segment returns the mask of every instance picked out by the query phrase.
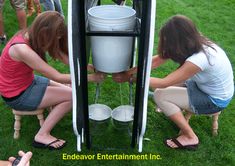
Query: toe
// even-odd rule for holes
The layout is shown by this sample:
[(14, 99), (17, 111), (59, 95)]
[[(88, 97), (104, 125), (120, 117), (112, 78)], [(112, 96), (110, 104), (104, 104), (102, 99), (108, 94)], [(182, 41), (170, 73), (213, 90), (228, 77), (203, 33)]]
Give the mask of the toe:
[(170, 138), (168, 141), (167, 139), (167, 143), (170, 147), (174, 148), (177, 148), (177, 145), (173, 142), (172, 141)]

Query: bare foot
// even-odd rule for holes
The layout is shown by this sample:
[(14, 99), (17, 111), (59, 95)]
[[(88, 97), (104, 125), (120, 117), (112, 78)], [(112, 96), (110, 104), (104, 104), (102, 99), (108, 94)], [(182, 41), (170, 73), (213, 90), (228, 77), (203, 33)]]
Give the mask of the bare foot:
[[(34, 139), (35, 141), (43, 144), (47, 145), (56, 140), (57, 140), (57, 138), (52, 136), (53, 135), (48, 134), (50, 135), (41, 135), (37, 134)], [(60, 147), (67, 141), (60, 139), (58, 140), (60, 141), (57, 141), (54, 143), (49, 146), (51, 146), (55, 148), (59, 148)]]
[[(198, 138), (197, 137), (191, 138), (190, 138), (184, 135), (181, 135), (175, 139), (183, 146), (193, 145), (197, 145), (199, 142)], [(175, 144), (172, 140), (173, 139), (170, 139), (166, 140), (166, 143), (169, 147), (174, 148), (179, 148), (179, 146)]]
[(183, 135), (183, 133), (181, 129), (178, 134), (179, 136), (182, 135)]

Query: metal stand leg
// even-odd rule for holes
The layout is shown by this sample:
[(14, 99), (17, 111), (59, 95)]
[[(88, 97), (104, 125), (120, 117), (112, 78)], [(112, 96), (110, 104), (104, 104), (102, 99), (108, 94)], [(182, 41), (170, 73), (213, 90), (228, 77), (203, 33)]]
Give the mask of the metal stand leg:
[(96, 104), (98, 101), (98, 99), (100, 95), (100, 83), (97, 83), (96, 86), (95, 101)]
[(133, 83), (131, 83), (133, 82), (129, 83), (129, 93), (130, 91), (129, 96), (129, 104), (133, 106)]
[(80, 135), (77, 135), (77, 151), (80, 152), (81, 152), (81, 139)]

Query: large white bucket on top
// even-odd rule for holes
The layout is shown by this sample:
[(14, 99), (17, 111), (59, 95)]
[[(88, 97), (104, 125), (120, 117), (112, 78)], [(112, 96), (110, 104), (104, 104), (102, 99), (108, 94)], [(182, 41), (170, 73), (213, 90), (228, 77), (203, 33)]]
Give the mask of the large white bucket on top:
[[(94, 67), (99, 71), (110, 73), (115, 73), (127, 70), (130, 66), (133, 40), (133, 37), (129, 37), (97, 36), (92, 36), (91, 39), (92, 58)], [(134, 29), (136, 21), (135, 22), (136, 14), (135, 10), (129, 7), (124, 6), (112, 5), (102, 5), (93, 7), (88, 10), (88, 17), (89, 27), (91, 31), (131, 31)]]

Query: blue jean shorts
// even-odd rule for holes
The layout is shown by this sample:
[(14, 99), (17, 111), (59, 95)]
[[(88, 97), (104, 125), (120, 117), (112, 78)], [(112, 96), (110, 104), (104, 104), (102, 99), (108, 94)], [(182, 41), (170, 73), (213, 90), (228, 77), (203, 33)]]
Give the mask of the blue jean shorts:
[(50, 11), (50, 10), (59, 12), (61, 15), (64, 15), (62, 7), (61, 2), (60, 0), (51, 0), (53, 1), (49, 0), (40, 0), (40, 3), (43, 4), (45, 12), (46, 11)]
[(197, 85), (195, 81), (191, 80), (187, 80), (186, 82), (187, 90), (189, 98), (189, 103), (190, 107), (195, 114), (211, 114), (219, 112), (223, 110), (225, 108), (221, 108), (214, 104), (210, 98), (209, 99), (209, 95), (200, 90)]
[(6, 104), (10, 106), (12, 108), (16, 110), (23, 111), (29, 111), (36, 110), (41, 102), (44, 95), (47, 87), (49, 83), (49, 81), (47, 78), (40, 76), (35, 75), (34, 79), (31, 85), (16, 99), (11, 101), (6, 101), (5, 99)]

